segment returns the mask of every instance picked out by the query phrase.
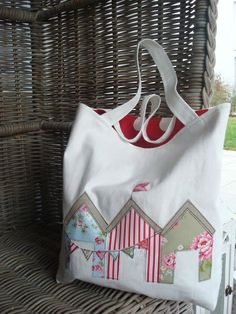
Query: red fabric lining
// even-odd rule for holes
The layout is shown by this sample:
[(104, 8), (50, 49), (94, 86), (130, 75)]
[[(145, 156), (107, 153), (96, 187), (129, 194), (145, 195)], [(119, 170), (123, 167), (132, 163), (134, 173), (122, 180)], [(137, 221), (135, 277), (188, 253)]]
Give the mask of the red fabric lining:
[[(130, 115), (125, 116), (120, 122), (120, 126), (122, 130), (122, 131), (126, 138), (130, 139), (136, 136), (138, 132), (139, 131), (135, 130), (133, 124), (137, 116), (128, 114)], [(149, 122), (147, 128), (147, 133), (148, 137), (152, 140), (155, 140), (162, 136), (164, 132), (160, 127), (160, 123), (162, 118), (157, 116), (158, 117), (152, 117)], [(142, 136), (137, 142), (132, 145), (134, 145), (145, 148), (150, 148), (157, 147), (163, 145), (172, 139), (184, 126), (177, 118), (176, 122), (172, 133), (167, 140), (160, 144), (154, 144), (146, 142)], [(202, 110), (197, 110), (196, 113), (200, 116), (209, 110), (207, 109), (200, 109)], [(97, 109), (94, 111), (100, 115), (104, 113), (105, 111), (101, 109)]]

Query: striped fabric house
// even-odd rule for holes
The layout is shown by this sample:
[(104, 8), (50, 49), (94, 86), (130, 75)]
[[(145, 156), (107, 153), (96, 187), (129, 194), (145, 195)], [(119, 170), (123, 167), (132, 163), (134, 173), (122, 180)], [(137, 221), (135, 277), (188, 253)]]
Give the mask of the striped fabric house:
[(130, 199), (111, 223), (109, 227), (110, 232), (108, 234), (108, 243), (107, 245), (108, 251), (114, 251), (118, 253), (117, 257), (115, 260), (110, 253), (107, 256), (107, 279), (119, 279), (120, 261), (120, 251), (126, 251), (133, 255), (133, 249), (146, 249), (146, 280), (149, 282), (159, 282), (160, 256), (160, 234), (161, 230), (157, 224), (150, 219), (134, 201)]
[[(93, 243), (96, 251), (97, 244), (95, 239), (99, 236), (101, 239), (101, 233), (104, 240), (103, 247), (99, 246), (99, 252), (102, 250), (106, 250), (106, 254), (104, 254), (104, 258), (106, 258), (106, 263), (103, 263), (103, 271), (102, 278), (106, 277), (108, 279), (119, 280), (120, 262), (120, 254), (127, 254), (133, 257), (134, 251), (136, 249), (146, 249), (146, 280), (149, 282), (159, 282), (160, 256), (160, 236), (161, 228), (143, 212), (143, 210), (131, 199), (125, 204), (118, 214), (109, 225), (105, 221), (100, 213), (91, 201), (86, 193), (84, 193), (75, 204), (68, 214), (65, 218), (66, 231), (71, 239)], [(86, 217), (86, 231), (82, 232), (78, 232), (78, 223), (74, 223), (75, 215), (82, 212), (80, 210), (86, 208), (86, 215), (90, 215), (90, 218)], [(88, 221), (92, 221), (93, 222), (89, 224)]]
[[(215, 230), (197, 208), (189, 201), (184, 204), (169, 221), (163, 229), (158, 226), (151, 218), (147, 216), (144, 212), (131, 197), (111, 222), (109, 225), (95, 206), (86, 193), (84, 193), (73, 206), (64, 220), (66, 235), (71, 242), (68, 245), (70, 255), (79, 248), (80, 248), (88, 261), (92, 254), (92, 276), (112, 280), (119, 280), (121, 268), (125, 271), (125, 264), (122, 260), (122, 254), (126, 254), (131, 258), (135, 258), (138, 250), (145, 250), (146, 256), (146, 282), (167, 283), (172, 284), (174, 280), (176, 263), (178, 265), (177, 256), (183, 251), (198, 251), (199, 267), (198, 265), (199, 281), (208, 280), (211, 276), (211, 258), (213, 243), (213, 235)], [(93, 248), (91, 251), (91, 243)], [(87, 242), (88, 247), (85, 247)]]

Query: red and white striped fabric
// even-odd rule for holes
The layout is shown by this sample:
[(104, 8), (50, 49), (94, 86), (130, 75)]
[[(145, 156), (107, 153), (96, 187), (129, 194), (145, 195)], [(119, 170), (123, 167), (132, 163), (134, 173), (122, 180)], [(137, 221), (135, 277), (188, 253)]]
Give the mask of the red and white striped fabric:
[[(152, 297), (193, 302), (213, 312), (216, 305), (221, 280), (222, 226), (222, 209), (219, 197), (222, 150), (230, 105), (225, 104), (197, 111), (193, 110), (177, 92), (177, 78), (175, 70), (164, 49), (152, 39), (143, 39), (137, 45), (136, 58), (138, 78), (137, 93), (125, 103), (113, 109), (96, 110), (83, 103), (79, 104), (78, 111), (64, 156), (63, 171), (64, 178), (63, 217), (70, 215), (85, 196), (88, 207), (97, 224), (97, 236), (106, 236), (106, 245), (100, 258), (94, 261), (90, 258), (85, 258), (78, 249), (71, 254), (70, 263), (66, 262), (68, 256), (63, 240), (57, 277), (57, 282), (70, 282), (75, 278), (107, 287), (143, 294)], [(207, 226), (212, 230), (213, 242), (211, 250), (212, 257), (200, 268), (198, 251), (191, 249), (192, 237), (187, 227), (179, 230), (179, 237), (168, 238), (166, 243), (162, 243), (160, 251), (160, 237), (168, 234), (173, 221), (179, 220), (185, 203), (194, 204), (195, 211), (193, 216), (199, 226)], [(161, 98), (155, 94), (146, 93), (141, 100), (142, 82), (139, 64), (139, 51), (141, 47), (146, 49), (159, 69), (165, 92), (165, 102), (174, 116), (167, 120), (155, 115), (160, 106)], [(94, 250), (94, 240), (91, 236), (95, 232), (90, 228), (93, 221), (87, 214), (78, 219), (73, 235), (83, 249)], [(139, 103), (141, 106), (139, 115), (131, 114)], [(135, 203), (130, 208), (124, 207), (130, 199)], [(102, 276), (93, 276), (92, 265)], [(151, 104), (148, 118), (147, 111), (149, 101)], [(161, 279), (165, 270), (165, 280)], [(64, 224), (68, 227), (66, 218)], [(75, 250), (73, 245), (70, 250)], [(198, 275), (203, 270), (204, 274)]]
[[(147, 240), (147, 244), (146, 273), (146, 280), (149, 282), (159, 282), (160, 250), (160, 235), (156, 234), (153, 228), (138, 214), (134, 208), (131, 208), (127, 213), (120, 221), (113, 230), (109, 233), (108, 238), (108, 251), (119, 251), (127, 248), (135, 246), (143, 250), (142, 242)], [(109, 254), (107, 256), (107, 279), (119, 279), (120, 261), (120, 252), (116, 260)]]

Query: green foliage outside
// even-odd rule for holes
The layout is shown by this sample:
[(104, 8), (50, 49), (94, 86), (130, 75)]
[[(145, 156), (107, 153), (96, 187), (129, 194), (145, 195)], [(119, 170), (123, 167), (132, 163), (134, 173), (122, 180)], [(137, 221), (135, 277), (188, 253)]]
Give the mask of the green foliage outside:
[(235, 95), (231, 97), (231, 113), (235, 113), (236, 115), (236, 95)]
[(222, 103), (227, 102), (231, 103), (231, 115), (228, 122), (225, 140), (224, 147), (225, 149), (232, 150), (236, 150), (236, 91), (232, 91), (232, 89), (227, 84), (226, 85), (219, 74), (215, 78), (213, 86), (213, 94), (211, 102), (211, 106), (215, 106)]
[(225, 149), (232, 150), (236, 150), (236, 117), (230, 117), (228, 123), (226, 134), (224, 146)]
[(231, 102), (231, 91), (229, 86), (223, 82), (223, 81), (220, 75), (217, 75), (214, 80), (213, 87), (213, 95), (211, 101), (211, 106), (215, 106), (219, 104), (227, 102)]

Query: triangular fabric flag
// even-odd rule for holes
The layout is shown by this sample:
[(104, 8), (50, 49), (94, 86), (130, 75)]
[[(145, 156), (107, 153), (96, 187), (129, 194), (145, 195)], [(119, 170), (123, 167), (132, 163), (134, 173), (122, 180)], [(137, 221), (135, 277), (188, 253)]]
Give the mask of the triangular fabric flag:
[(146, 239), (142, 241), (138, 244), (140, 248), (147, 249), (148, 249), (149, 243), (149, 239)]
[(138, 184), (134, 187), (133, 192), (135, 192), (145, 191), (149, 190), (149, 183), (147, 182), (145, 182), (143, 183)]
[(93, 251), (86, 249), (81, 249), (86, 259), (89, 260), (90, 256), (91, 256)]
[(112, 257), (114, 260), (115, 262), (116, 260), (117, 259), (119, 255), (119, 251), (110, 251), (109, 253)]
[(79, 248), (79, 246), (72, 242), (71, 242), (69, 246), (69, 252), (72, 254), (75, 250)]
[(103, 260), (103, 259), (106, 253), (106, 251), (102, 251), (98, 250), (97, 252), (96, 250), (96, 255), (101, 259), (99, 260)]
[(122, 249), (122, 253), (123, 252), (128, 255), (132, 258), (134, 257), (134, 247), (128, 247), (130, 248), (126, 248)]

